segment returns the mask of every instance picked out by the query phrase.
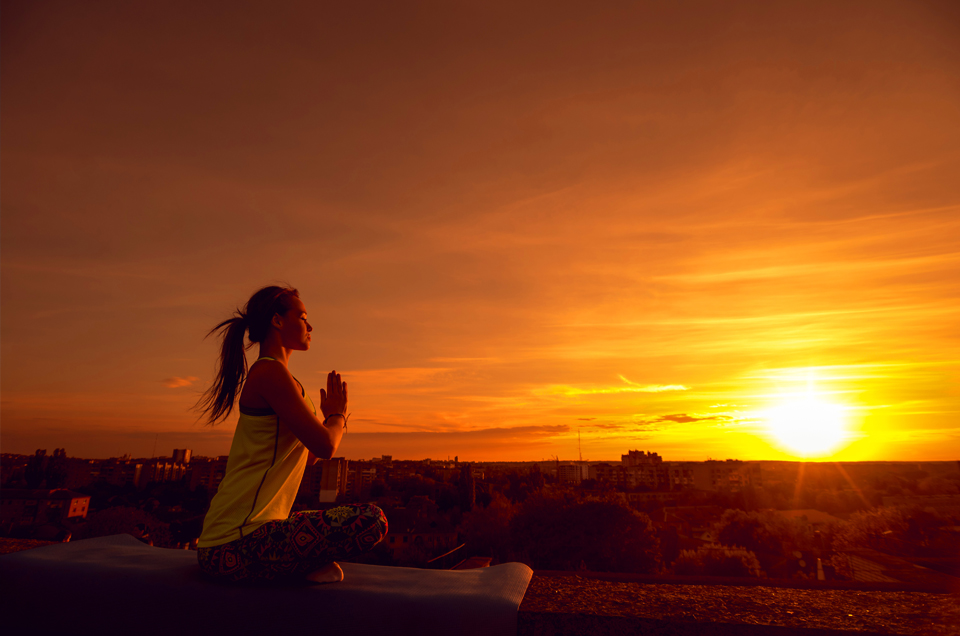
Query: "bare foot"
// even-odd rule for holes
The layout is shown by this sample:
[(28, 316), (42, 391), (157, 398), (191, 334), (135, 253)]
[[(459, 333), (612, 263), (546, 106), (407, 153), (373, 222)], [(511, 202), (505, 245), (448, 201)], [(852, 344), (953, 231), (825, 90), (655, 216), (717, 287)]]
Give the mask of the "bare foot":
[(334, 583), (342, 581), (344, 577), (342, 569), (336, 562), (333, 562), (322, 568), (316, 570), (306, 575), (307, 580), (317, 584)]

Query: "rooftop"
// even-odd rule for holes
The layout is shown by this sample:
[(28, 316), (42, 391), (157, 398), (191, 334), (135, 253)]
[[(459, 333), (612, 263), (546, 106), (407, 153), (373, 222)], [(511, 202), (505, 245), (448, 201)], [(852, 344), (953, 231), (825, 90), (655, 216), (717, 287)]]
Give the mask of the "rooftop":
[(960, 632), (960, 594), (923, 591), (900, 591), (875, 589), (798, 589), (781, 587), (654, 583), (631, 580), (628, 576), (608, 577), (620, 580), (602, 580), (601, 575), (535, 572), (519, 609), (518, 636), (550, 636), (564, 634), (614, 635), (655, 633), (676, 636), (726, 635), (777, 636), (851, 636), (867, 634), (914, 636), (957, 636)]
[[(587, 572), (580, 573), (536, 571), (522, 598), (517, 619), (517, 636), (551, 636), (563, 634), (615, 635), (638, 634), (668, 634), (672, 636), (856, 636), (871, 635), (924, 636), (960, 636), (960, 578), (944, 575), (939, 578), (927, 578), (925, 583), (861, 582), (834, 583), (827, 587), (815, 581), (790, 581), (651, 576)], [(0, 553), (46, 546), (48, 542), (0, 539)]]

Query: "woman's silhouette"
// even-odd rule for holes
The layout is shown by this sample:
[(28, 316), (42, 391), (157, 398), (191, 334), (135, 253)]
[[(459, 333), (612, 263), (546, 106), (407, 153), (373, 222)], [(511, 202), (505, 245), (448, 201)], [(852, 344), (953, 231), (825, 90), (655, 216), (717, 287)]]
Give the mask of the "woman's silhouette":
[[(343, 573), (335, 560), (350, 558), (374, 547), (388, 531), (384, 513), (373, 504), (345, 505), (325, 511), (290, 512), (307, 463), (333, 457), (346, 430), (347, 385), (334, 370), (327, 377), (327, 390), (321, 390), (322, 421), (316, 414), (316, 407), (286, 366), (292, 352), (309, 350), (312, 329), (296, 289), (270, 285), (256, 292), (235, 316), (217, 325), (209, 334), (219, 333), (222, 341), (217, 377), (198, 404), (211, 425), (228, 417), (239, 392), (239, 419), (230, 452), (225, 475), (205, 517), (197, 557), (203, 572), (220, 580), (259, 582), (306, 580), (318, 583), (342, 581)], [(259, 343), (259, 356), (248, 372), (245, 349)], [(245, 345), (244, 337), (248, 332), (250, 344)]]

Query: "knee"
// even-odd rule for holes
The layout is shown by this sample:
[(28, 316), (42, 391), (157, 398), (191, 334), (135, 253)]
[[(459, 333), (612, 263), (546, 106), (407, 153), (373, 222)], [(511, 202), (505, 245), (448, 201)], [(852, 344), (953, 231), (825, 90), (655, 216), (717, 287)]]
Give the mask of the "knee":
[(386, 535), (388, 528), (388, 522), (384, 511), (374, 504), (368, 504), (361, 504), (362, 514), (373, 521), (373, 525), (377, 526), (380, 532), (380, 538)]

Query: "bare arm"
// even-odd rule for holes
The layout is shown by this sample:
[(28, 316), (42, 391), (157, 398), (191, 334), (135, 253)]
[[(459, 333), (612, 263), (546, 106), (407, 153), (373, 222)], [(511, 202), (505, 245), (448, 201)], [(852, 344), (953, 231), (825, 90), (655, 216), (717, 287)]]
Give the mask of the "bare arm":
[(315, 457), (328, 460), (337, 452), (345, 427), (345, 418), (331, 415), (344, 414), (347, 404), (346, 385), (334, 371), (328, 375), (327, 391), (321, 390), (321, 410), (327, 418), (326, 423), (311, 412), (302, 396), (300, 388), (284, 365), (273, 361), (260, 364), (257, 375), (249, 378), (248, 382), (253, 381), (251, 391), (259, 395), (277, 414), (281, 421), (287, 426)]

